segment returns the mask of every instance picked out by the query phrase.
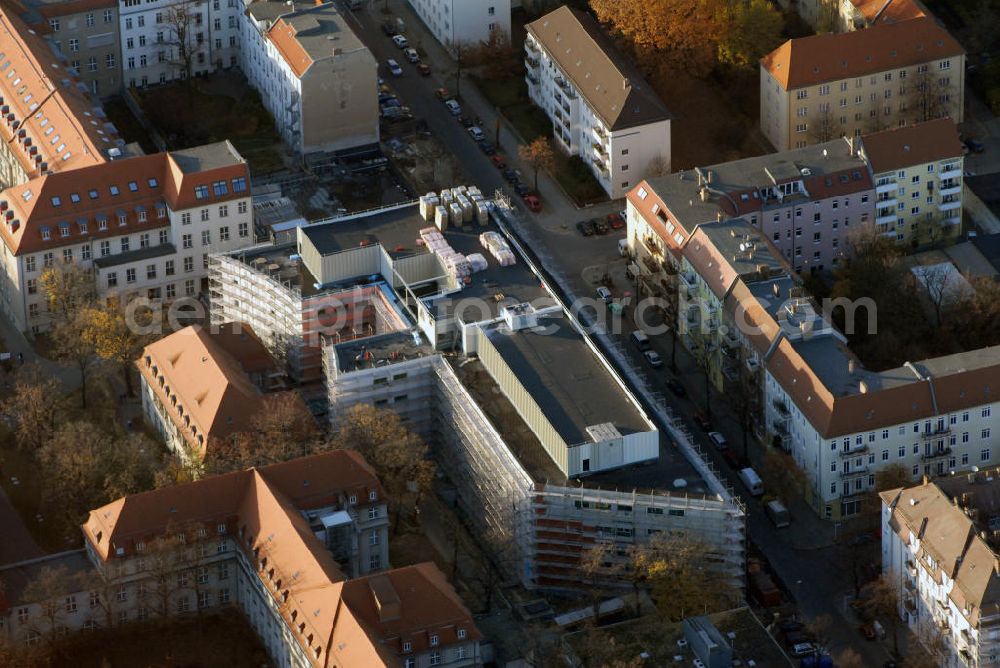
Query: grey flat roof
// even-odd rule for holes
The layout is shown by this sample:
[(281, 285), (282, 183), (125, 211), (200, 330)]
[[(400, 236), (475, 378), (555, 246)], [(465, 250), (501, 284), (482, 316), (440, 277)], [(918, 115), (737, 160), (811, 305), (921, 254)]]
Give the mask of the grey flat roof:
[(486, 334), (515, 376), (532, 397), (551, 424), (569, 446), (591, 441), (586, 427), (611, 422), (623, 435), (653, 430), (608, 371), (595, 356), (582, 337), (562, 315), (540, 319), (538, 329), (510, 332), (504, 325), (492, 325), (485, 329)]
[(420, 229), (433, 226), (433, 222), (424, 221), (420, 215), (416, 204), (388, 210), (370, 216), (347, 216), (343, 219), (315, 225), (306, 225), (300, 228), (303, 234), (315, 247), (320, 254), (324, 256), (380, 242), (393, 258), (405, 257), (429, 252), (425, 247), (417, 244)]
[(314, 61), (336, 58), (340, 52), (349, 52), (368, 49), (350, 27), (336, 5), (329, 2), (304, 9), (295, 6), (296, 12), (282, 16), (283, 21), (293, 26), (295, 30), (295, 39)]
[(344, 373), (391, 364), (436, 354), (436, 350), (422, 339), (415, 343), (413, 335), (408, 332), (396, 332), (367, 337), (336, 345), (335, 350), (337, 357), (338, 368)]
[(169, 154), (175, 161), (184, 173), (193, 173), (241, 164), (246, 162), (227, 139), (223, 141), (189, 148), (170, 151)]
[[(759, 231), (742, 218), (733, 218), (722, 221), (715, 221), (703, 224), (700, 229), (726, 259), (737, 275), (741, 276), (755, 272), (760, 265), (767, 265), (772, 275), (785, 271), (787, 266), (784, 260), (774, 255), (767, 241)], [(752, 244), (752, 255), (741, 255), (747, 244)]]
[(147, 259), (151, 259), (168, 255), (172, 255), (176, 253), (176, 247), (170, 243), (150, 246), (127, 252), (96, 259), (93, 263), (99, 268), (107, 268)]

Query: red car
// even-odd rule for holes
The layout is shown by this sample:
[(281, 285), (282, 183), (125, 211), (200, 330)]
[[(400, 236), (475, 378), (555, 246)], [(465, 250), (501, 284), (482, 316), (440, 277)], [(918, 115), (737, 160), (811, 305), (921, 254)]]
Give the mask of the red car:
[(539, 198), (535, 195), (528, 194), (530, 195), (525, 195), (523, 199), (529, 210), (536, 213), (541, 211), (542, 206)]
[(617, 230), (624, 228), (626, 226), (626, 222), (619, 213), (612, 213), (607, 216), (607, 221), (609, 225), (612, 229)]
[(415, 66), (420, 75), (425, 77), (431, 75), (431, 70), (430, 66), (424, 63), (420, 63)]
[(498, 169), (502, 170), (506, 168), (507, 166), (502, 156), (498, 155), (492, 155), (491, 160), (492, 164)]

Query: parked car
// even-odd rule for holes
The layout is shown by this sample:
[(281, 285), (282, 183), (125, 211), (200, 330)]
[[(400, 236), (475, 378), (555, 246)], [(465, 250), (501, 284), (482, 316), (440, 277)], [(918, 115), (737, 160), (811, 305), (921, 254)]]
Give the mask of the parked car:
[(398, 62), (393, 59), (386, 60), (386, 64), (391, 74), (396, 77), (400, 77), (403, 75), (403, 71), (401, 67)]
[(523, 198), (533, 193), (531, 187), (523, 183), (519, 182), (514, 185), (514, 189), (517, 195)]
[(779, 629), (783, 632), (800, 631), (803, 629), (803, 625), (801, 622), (791, 619), (784, 619), (779, 624)]
[(698, 410), (693, 417), (693, 419), (697, 426), (704, 431), (708, 432), (712, 430), (712, 423), (704, 413)]
[(469, 133), (475, 141), (479, 142), (485, 140), (485, 135), (481, 129), (477, 126), (473, 125), (468, 128)]
[(626, 224), (625, 220), (620, 214), (616, 213), (612, 213), (607, 216), (607, 222), (613, 230), (618, 230), (624, 228)]
[(378, 100), (380, 104), (382, 104), (389, 100), (397, 99), (395, 95), (387, 90), (379, 92)]
[(460, 116), (457, 120), (463, 127), (467, 128), (471, 128), (474, 124), (473, 120), (466, 116)]
[(686, 397), (686, 389), (678, 380), (671, 378), (666, 383), (667, 389), (673, 394), (678, 397)]
[(713, 431), (708, 433), (709, 438), (713, 443), (718, 450), (723, 451), (727, 449), (728, 445), (727, 441), (724, 436), (720, 433), (716, 431)]
[(417, 64), (420, 62), (420, 58), (416, 50), (412, 48), (406, 48), (403, 53), (407, 61), (413, 64)]
[(975, 153), (983, 153), (985, 150), (985, 146), (981, 141), (974, 138), (970, 138), (965, 141), (965, 145), (969, 148), (969, 150)]
[(429, 65), (421, 62), (417, 64), (416, 68), (419, 74), (425, 77), (430, 76), (431, 72), (431, 69)]
[(663, 366), (662, 360), (657, 352), (652, 350), (647, 350), (642, 353), (645, 358), (650, 365), (655, 368), (659, 368)]
[(397, 98), (393, 97), (389, 97), (383, 101), (380, 101), (380, 108), (384, 109), (392, 107), (399, 107), (403, 106)]
[(452, 99), (447, 99), (444, 103), (450, 114), (454, 116), (460, 116), (462, 112), (462, 108), (456, 101)]
[(816, 651), (814, 646), (810, 643), (797, 643), (793, 645), (790, 650), (791, 656), (797, 658), (813, 655)]
[(608, 224), (604, 220), (599, 218), (596, 218), (591, 221), (595, 228), (595, 232), (599, 235), (603, 235), (608, 234), (610, 230)]
[(578, 230), (584, 237), (589, 237), (594, 235), (594, 229), (592, 224), (588, 221), (580, 221), (575, 224)]
[(536, 213), (541, 211), (542, 208), (541, 201), (537, 195), (529, 195), (524, 195), (523, 199), (529, 210)]
[(392, 40), (397, 47), (402, 50), (407, 49), (409, 45), (407, 38), (401, 34), (397, 34), (392, 37)]
[(607, 304), (612, 301), (612, 295), (610, 291), (607, 287), (601, 286), (596, 289), (597, 296)]
[(447, 88), (437, 88), (435, 91), (435, 96), (440, 100), (444, 102), (451, 99), (451, 94)]
[(484, 154), (488, 156), (492, 156), (496, 153), (496, 149), (494, 145), (490, 142), (484, 139), (480, 141), (479, 140), (478, 144), (481, 150)]
[(386, 36), (393, 37), (397, 35), (398, 31), (394, 22), (390, 21), (386, 21), (381, 24), (381, 28), (383, 32)]
[(502, 177), (509, 183), (515, 183), (518, 179), (517, 174), (514, 169), (508, 167), (502, 170)]

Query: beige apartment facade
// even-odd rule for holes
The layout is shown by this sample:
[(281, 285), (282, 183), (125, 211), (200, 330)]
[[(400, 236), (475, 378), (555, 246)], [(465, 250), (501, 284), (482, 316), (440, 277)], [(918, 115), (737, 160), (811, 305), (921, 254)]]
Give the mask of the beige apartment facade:
[(965, 53), (961, 46), (931, 18), (919, 18), (900, 23), (880, 24), (864, 30), (841, 34), (817, 35), (788, 41), (760, 60), (760, 127), (778, 151), (800, 148), (843, 136), (857, 136), (947, 116), (960, 124), (963, 118)]
[(55, 2), (38, 2), (37, 10), (47, 23), (51, 32), (49, 37), (68, 60), (69, 65), (77, 71), (80, 80), (92, 95), (104, 98), (120, 93), (122, 83), (121, 70), (118, 6), (116, 0), (70, 0)]

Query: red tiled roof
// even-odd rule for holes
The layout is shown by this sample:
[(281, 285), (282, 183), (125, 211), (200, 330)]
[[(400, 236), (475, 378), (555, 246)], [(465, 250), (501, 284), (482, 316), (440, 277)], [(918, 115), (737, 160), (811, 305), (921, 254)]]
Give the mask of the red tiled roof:
[(941, 118), (899, 128), (892, 129), (865, 135), (861, 139), (862, 149), (872, 167), (872, 172), (876, 174), (951, 158), (962, 158), (963, 151), (957, 127), (950, 118)]

